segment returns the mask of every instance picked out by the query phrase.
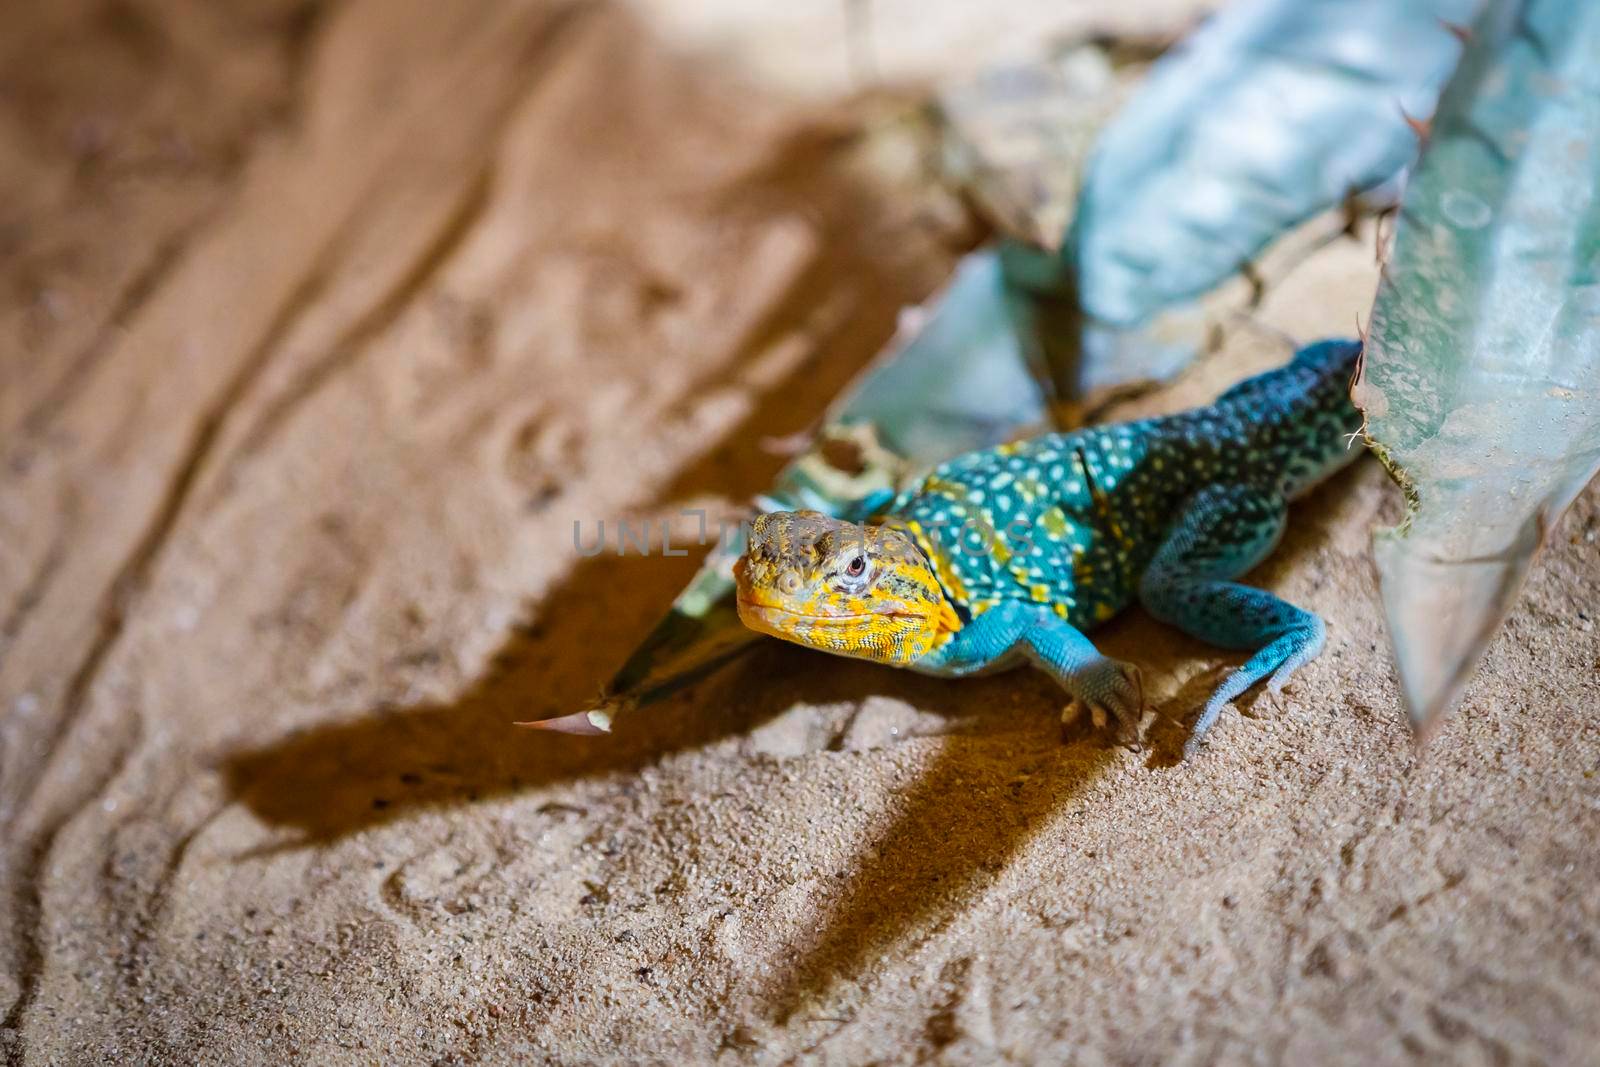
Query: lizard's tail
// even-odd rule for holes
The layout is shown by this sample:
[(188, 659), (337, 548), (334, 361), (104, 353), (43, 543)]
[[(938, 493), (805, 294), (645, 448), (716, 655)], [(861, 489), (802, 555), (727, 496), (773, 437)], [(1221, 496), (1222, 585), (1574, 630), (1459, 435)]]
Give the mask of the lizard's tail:
[(511, 725), (525, 728), (553, 732), (583, 735), (600, 735), (610, 733), (614, 716), (626, 706), (625, 702), (603, 699), (594, 706), (585, 710), (549, 719), (516, 722)]

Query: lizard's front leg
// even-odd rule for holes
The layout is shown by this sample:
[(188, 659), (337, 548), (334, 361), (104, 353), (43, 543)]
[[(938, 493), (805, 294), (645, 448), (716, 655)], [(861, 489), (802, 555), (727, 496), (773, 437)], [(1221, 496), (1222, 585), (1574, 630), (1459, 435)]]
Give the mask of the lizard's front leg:
[(1102, 655), (1085, 635), (1049, 610), (1041, 606), (1006, 600), (971, 619), (940, 653), (940, 673), (973, 674), (1022, 658), (1054, 677), (1072, 698), (1063, 714), (1063, 721), (1070, 721), (1087, 709), (1097, 726), (1104, 727), (1113, 718), (1126, 736), (1138, 736), (1143, 709), (1142, 681), (1137, 667)]
[(1197, 493), (1149, 566), (1140, 584), (1140, 600), (1152, 615), (1201, 640), (1227, 648), (1251, 650), (1254, 654), (1225, 680), (1206, 702), (1184, 751), (1191, 756), (1228, 702), (1268, 675), (1270, 688), (1277, 692), (1293, 672), (1320, 653), (1326, 632), (1322, 619), (1267, 592), (1232, 582), (1267, 556), (1283, 534), (1288, 508), (1281, 498), (1256, 486), (1213, 486)]

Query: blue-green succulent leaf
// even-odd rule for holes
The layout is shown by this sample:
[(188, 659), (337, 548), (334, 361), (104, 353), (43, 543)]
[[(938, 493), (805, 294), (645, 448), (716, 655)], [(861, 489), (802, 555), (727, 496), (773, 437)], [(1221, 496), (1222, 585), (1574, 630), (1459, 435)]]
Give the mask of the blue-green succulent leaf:
[(1214, 289), (1289, 229), (1357, 193), (1388, 184), (1415, 156), (1417, 142), (1405, 116), (1428, 116), (1462, 49), (1447, 23), (1470, 21), (1480, 0), (1234, 0), (1153, 68), (1146, 82), (1105, 130), (1089, 165), (1065, 253), (1077, 269), (1080, 300), (1087, 314), (1111, 326), (1130, 327)]
[(1405, 193), (1394, 245), (1373, 309), (1363, 372), (1354, 395), (1366, 414), (1368, 438), (1407, 493), (1409, 511), (1402, 526), (1378, 535), (1375, 550), (1403, 692), (1415, 725), (1425, 729), (1451, 708), (1516, 597), (1535, 551), (1577, 493), (1600, 471), (1600, 5), (1590, 0), (1507, 0), (1492, 5), (1474, 24), (1469, 48), (1441, 98), (1429, 141)]

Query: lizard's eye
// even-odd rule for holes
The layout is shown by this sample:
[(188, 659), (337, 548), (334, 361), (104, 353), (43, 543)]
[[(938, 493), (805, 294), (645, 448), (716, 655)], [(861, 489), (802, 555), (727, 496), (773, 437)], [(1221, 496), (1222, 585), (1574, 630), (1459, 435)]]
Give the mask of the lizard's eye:
[(854, 578), (858, 578), (864, 574), (866, 570), (867, 562), (864, 556), (858, 555), (851, 558), (846, 565), (844, 572), (848, 577)]

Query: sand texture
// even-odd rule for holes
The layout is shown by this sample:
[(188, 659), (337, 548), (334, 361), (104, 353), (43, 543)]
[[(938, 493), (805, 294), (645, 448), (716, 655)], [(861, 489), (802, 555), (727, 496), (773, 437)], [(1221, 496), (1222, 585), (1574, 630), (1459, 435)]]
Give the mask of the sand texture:
[[(1103, 648), (1141, 664), (1161, 720), (1152, 750), (1137, 754), (1058, 727), (1059, 693), (1036, 673), (948, 683), (773, 645), (598, 740), (513, 731), (510, 721), (574, 710), (599, 687), (695, 569), (696, 557), (578, 556), (572, 525), (729, 512), (783, 463), (762, 441), (800, 432), (981, 234), (957, 202), (925, 181), (910, 118), (883, 94), (788, 94), (644, 14), (600, 3), (434, 0), (50, 0), (0, 12), (0, 1013), (0, 1049), (15, 1063), (1210, 1063), (1592, 1063), (1600, 1037), (1600, 491), (1590, 489), (1558, 528), (1460, 712), (1419, 756), (1399, 709), (1369, 556), (1369, 530), (1397, 513), (1397, 495), (1375, 463), (1363, 462), (1296, 506), (1284, 547), (1252, 577), (1329, 619), (1329, 649), (1284, 694), (1248, 696), (1196, 762), (1171, 760), (1183, 723), (1234, 658), (1130, 613), (1103, 630)], [(1273, 286), (1263, 307), (1181, 381), (1117, 414), (1184, 408), (1287, 354), (1280, 338), (1349, 333), (1373, 289), (1372, 245), (1341, 240)]]

